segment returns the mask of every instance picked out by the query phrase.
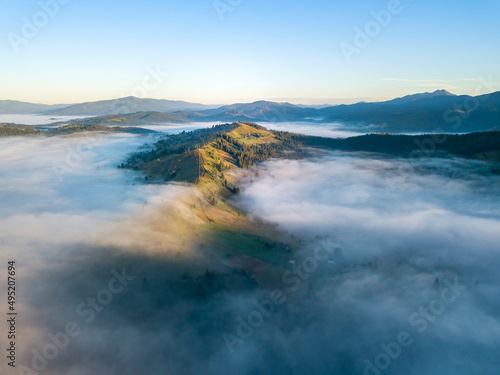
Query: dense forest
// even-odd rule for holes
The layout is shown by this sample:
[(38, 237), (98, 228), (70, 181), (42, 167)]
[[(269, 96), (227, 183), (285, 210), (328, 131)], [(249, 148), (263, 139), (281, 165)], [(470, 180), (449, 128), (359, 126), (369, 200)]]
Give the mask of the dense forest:
[[(248, 145), (240, 142), (229, 134), (225, 133), (221, 134), (215, 141), (216, 148), (226, 152), (230, 155), (237, 161), (237, 165), (242, 168), (247, 168), (257, 162), (273, 158), (285, 157), (290, 158), (298, 158), (303, 157), (305, 153), (301, 142), (294, 139), (291, 133), (283, 132), (273, 132), (273, 134), (278, 141), (265, 144), (260, 144), (256, 143)], [(258, 125), (248, 123), (245, 124), (261, 130), (268, 130)], [(260, 133), (253, 135), (258, 138)]]
[(210, 128), (196, 130), (188, 132), (184, 131), (182, 133), (174, 135), (168, 135), (154, 144), (151, 150), (143, 151), (130, 156), (126, 163), (127, 164), (131, 164), (151, 161), (163, 157), (192, 151), (203, 147), (207, 144), (213, 141), (223, 133), (229, 132), (238, 127), (236, 123), (232, 124), (215, 125)]
[(37, 135), (41, 135), (45, 134), (45, 132), (40, 130), (36, 130), (32, 128), (23, 128), (6, 125), (2, 125), (4, 126), (0, 126), (0, 137), (16, 136)]
[(379, 134), (372, 134), (342, 139), (336, 139), (295, 134), (291, 137), (306, 146), (348, 151), (359, 151), (389, 154), (406, 157), (437, 156), (438, 153), (445, 153), (452, 154), (468, 158), (477, 158), (482, 159), (488, 154), (493, 156), (493, 161), (499, 161), (491, 154), (500, 153), (500, 131), (490, 131), (488, 132), (482, 132), (466, 134), (426, 134), (413, 136), (405, 135)]

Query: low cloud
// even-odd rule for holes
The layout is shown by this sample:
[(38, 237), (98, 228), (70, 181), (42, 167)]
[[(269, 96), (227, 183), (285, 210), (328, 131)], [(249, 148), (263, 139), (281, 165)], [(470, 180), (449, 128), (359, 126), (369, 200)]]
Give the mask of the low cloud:
[[(491, 292), (499, 281), (496, 270), (499, 266), (498, 247), (500, 220), (498, 199), (500, 176), (491, 174), (488, 164), (458, 159), (422, 159), (410, 169), (405, 160), (374, 158), (368, 155), (325, 153), (312, 160), (285, 160), (265, 162), (260, 169), (260, 177), (249, 179), (239, 201), (240, 205), (252, 214), (278, 224), (284, 230), (307, 239), (317, 236), (333, 235), (343, 240), (346, 257), (353, 266), (349, 271), (322, 279), (315, 291), (323, 300), (314, 302), (306, 308), (322, 309), (322, 313), (315, 316), (316, 332), (306, 330), (312, 347), (316, 339), (330, 340), (328, 353), (334, 358), (348, 362), (352, 372), (362, 373), (367, 367), (365, 360), (374, 363), (383, 343), (395, 341), (400, 330), (410, 332), (415, 341), (386, 369), (365, 370), (395, 374), (414, 372), (438, 374), (455, 373), (466, 374), (474, 370), (493, 375), (499, 364), (494, 353), (500, 342), (496, 336), (500, 328), (498, 294)], [(409, 321), (412, 313), (436, 299), (448, 281), (456, 279), (467, 288), (441, 316), (436, 317), (424, 334), (416, 332)], [(326, 357), (316, 358), (319, 363), (327, 363)], [(334, 328), (343, 334), (331, 335)]]
[[(430, 374), (497, 374), (498, 365), (500, 299), (498, 293), (499, 177), (491, 174), (486, 164), (456, 159), (420, 159), (409, 168), (404, 160), (377, 159), (365, 154), (323, 153), (311, 159), (270, 161), (259, 166), (260, 177), (248, 177), (234, 203), (260, 219), (272, 223), (302, 241), (303, 250), (293, 255), (297, 264), (274, 265), (276, 280), (264, 283), (250, 275), (227, 268), (208, 243), (200, 245), (202, 236), (172, 220), (174, 213), (192, 221), (189, 210), (173, 202), (190, 190), (184, 185), (157, 186), (140, 184), (134, 172), (115, 169), (127, 155), (149, 139), (115, 135), (106, 137), (98, 146), (83, 151), (81, 164), (67, 174), (61, 183), (53, 173), (52, 165), (83, 140), (82, 136), (52, 139), (29, 138), (2, 140), (0, 194), (8, 198), (1, 210), (2, 257), (18, 260), (21, 294), (19, 308), (23, 315), (19, 363), (30, 368), (36, 351), (43, 356), (52, 336), (65, 331), (67, 324), (74, 321), (81, 332), (67, 342), (39, 373), (56, 374), (221, 374), (305, 374), (421, 373)], [(271, 314), (253, 327), (250, 337), (240, 338), (241, 326), (277, 290), (282, 290), (285, 302), (274, 306)], [(304, 260), (313, 256), (316, 244), (326, 239), (341, 249), (309, 272), (299, 272)], [(384, 364), (384, 346), (397, 342), (402, 331), (410, 334), (413, 341), (383, 370), (367, 370), (367, 366)], [(110, 284), (116, 273), (130, 275), (125, 284)], [(231, 352), (223, 336), (229, 333), (238, 339)], [(457, 284), (457, 295), (445, 289)]]

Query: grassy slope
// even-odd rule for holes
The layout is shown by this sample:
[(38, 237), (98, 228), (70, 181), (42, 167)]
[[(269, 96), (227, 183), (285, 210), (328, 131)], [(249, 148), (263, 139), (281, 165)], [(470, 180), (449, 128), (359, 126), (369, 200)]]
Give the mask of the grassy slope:
[[(195, 235), (198, 244), (209, 244), (208, 248), (215, 252), (215, 257), (223, 264), (227, 258), (248, 259), (244, 256), (261, 260), (267, 265), (267, 269), (252, 272), (252, 276), (261, 284), (279, 284), (278, 276), (284, 268), (288, 267), (287, 260), (294, 252), (301, 248), (301, 244), (286, 233), (273, 226), (250, 217), (231, 205), (231, 198), (236, 191), (237, 179), (240, 164), (238, 150), (256, 154), (250, 158), (250, 165), (256, 160), (264, 160), (269, 157), (286, 157), (293, 151), (299, 156), (303, 146), (354, 151), (369, 151), (408, 157), (412, 150), (418, 149), (415, 143), (431, 139), (431, 135), (411, 136), (374, 135), (341, 139), (333, 139), (270, 131), (255, 125), (236, 123), (179, 135), (157, 143), (154, 150), (130, 161), (125, 167), (145, 171), (148, 181), (154, 183), (168, 181), (193, 183), (192, 191), (180, 200), (184, 212), (190, 212), (190, 216), (180, 215), (169, 215), (169, 223), (174, 227), (189, 228), (183, 232), (187, 236)], [(465, 156), (479, 158), (479, 151), (482, 158), (498, 152), (500, 145), (498, 131), (461, 136), (449, 135), (446, 142), (435, 144), (436, 149), (452, 152)], [(276, 153), (268, 153), (270, 147)], [(263, 154), (255, 155), (264, 150)]]
[[(253, 276), (258, 282), (268, 284), (280, 281), (272, 275), (280, 275), (279, 270), (286, 266), (291, 253), (300, 246), (298, 242), (274, 226), (249, 217), (231, 204), (230, 200), (234, 193), (236, 182), (237, 161), (228, 153), (218, 148), (214, 139), (197, 149), (161, 156), (153, 160), (147, 160), (129, 164), (125, 167), (143, 170), (149, 182), (154, 183), (168, 181), (193, 183), (193, 189), (176, 203), (182, 205), (184, 211), (188, 210), (191, 215), (169, 215), (169, 222), (172, 227), (191, 228), (183, 233), (188, 236), (195, 236), (197, 242), (215, 251), (215, 255), (221, 262), (246, 256), (266, 262), (266, 269), (254, 272)], [(279, 144), (280, 140), (271, 132), (239, 123), (237, 127), (225, 133), (243, 144), (250, 145)]]
[[(265, 261), (276, 266), (284, 265), (288, 256), (285, 252), (278, 252), (271, 250), (281, 246), (286, 243), (292, 248), (298, 245), (294, 240), (271, 225), (252, 219), (231, 205), (228, 201), (233, 194), (232, 187), (236, 185), (236, 177), (232, 172), (236, 167), (236, 161), (230, 154), (217, 148), (214, 141), (199, 150), (201, 165), (201, 174), (196, 185), (202, 193), (203, 197), (198, 197), (198, 215), (209, 223), (205, 233), (208, 238), (229, 254), (235, 255), (242, 253)], [(281, 142), (268, 130), (257, 129), (241, 123), (240, 126), (227, 134), (245, 145), (276, 143)], [(221, 172), (221, 162), (224, 166)]]

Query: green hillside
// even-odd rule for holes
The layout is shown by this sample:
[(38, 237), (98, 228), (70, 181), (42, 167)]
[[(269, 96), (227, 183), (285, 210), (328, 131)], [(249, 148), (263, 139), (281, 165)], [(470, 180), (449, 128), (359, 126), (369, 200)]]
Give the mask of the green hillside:
[(384, 155), (410, 158), (428, 156), (436, 157), (450, 155), (489, 161), (500, 161), (500, 132), (496, 131), (458, 135), (442, 134), (427, 134), (415, 136), (384, 134), (373, 134), (355, 137), (335, 139), (297, 134), (279, 131), (272, 131), (256, 124), (239, 122), (168, 136), (155, 144), (152, 150), (135, 154), (120, 167), (143, 171), (146, 180), (155, 183), (174, 181), (206, 184), (208, 180), (232, 191), (236, 189), (231, 183), (225, 172), (233, 168), (247, 168), (258, 162), (274, 158), (301, 158), (311, 153), (311, 148), (316, 148), (347, 151), (353, 152), (357, 151), (379, 153)]
[(44, 130), (37, 129), (32, 126), (12, 124), (0, 124), (0, 137), (15, 136), (25, 136), (30, 135), (49, 136), (66, 135), (75, 133), (88, 132), (126, 133), (137, 134), (157, 133), (154, 131), (140, 128), (130, 127), (108, 127), (97, 125), (75, 124)]

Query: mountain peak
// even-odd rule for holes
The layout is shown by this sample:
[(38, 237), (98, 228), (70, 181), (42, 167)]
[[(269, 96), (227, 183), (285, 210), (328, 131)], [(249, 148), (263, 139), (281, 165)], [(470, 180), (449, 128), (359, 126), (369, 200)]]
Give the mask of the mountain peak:
[(442, 90), (437, 90), (432, 93), (431, 94), (431, 95), (436, 96), (456, 96), (455, 94), (451, 93), (448, 91), (444, 89), (440, 89)]
[(181, 111), (199, 111), (212, 107), (207, 105), (162, 99), (143, 98), (139, 98), (135, 96), (127, 96), (121, 98), (82, 103), (68, 106), (54, 110), (50, 110), (44, 113), (50, 115), (92, 116), (103, 116), (113, 114), (122, 114), (142, 112), (164, 112), (162, 113)]
[(453, 97), (457, 95), (454, 95), (446, 90), (442, 89), (441, 90), (437, 90), (433, 92), (428, 92), (413, 94), (394, 99), (386, 102), (382, 102), (382, 104), (401, 105), (428, 99), (437, 98), (449, 97)]

